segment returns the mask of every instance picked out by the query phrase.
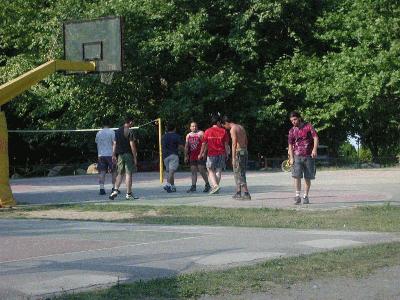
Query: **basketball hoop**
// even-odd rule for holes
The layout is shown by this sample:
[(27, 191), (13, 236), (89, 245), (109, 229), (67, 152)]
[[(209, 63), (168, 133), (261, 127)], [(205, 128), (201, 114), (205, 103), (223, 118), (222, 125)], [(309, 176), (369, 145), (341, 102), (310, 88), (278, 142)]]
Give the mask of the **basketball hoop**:
[[(94, 61), (96, 66), (95, 72), (100, 74), (100, 81), (108, 85), (112, 84), (114, 72), (120, 72), (123, 68), (123, 51), (122, 36), (123, 18), (110, 16), (91, 20), (75, 21), (68, 21), (63, 24), (64, 44), (64, 56), (66, 60), (75, 61)], [(83, 72), (77, 71), (72, 71), (67, 74), (78, 74)]]
[(107, 85), (111, 85), (114, 73), (115, 72), (101, 72), (100, 75), (100, 81), (105, 84)]

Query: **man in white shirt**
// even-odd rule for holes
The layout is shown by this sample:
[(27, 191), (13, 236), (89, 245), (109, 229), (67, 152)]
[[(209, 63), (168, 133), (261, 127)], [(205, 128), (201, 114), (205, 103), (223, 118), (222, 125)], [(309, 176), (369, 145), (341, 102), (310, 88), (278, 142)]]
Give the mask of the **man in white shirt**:
[(103, 127), (96, 135), (95, 141), (97, 145), (98, 155), (98, 163), (97, 167), (99, 172), (99, 177), (100, 195), (104, 195), (106, 194), (104, 186), (106, 173), (109, 172), (112, 174), (112, 191), (115, 187), (116, 173), (116, 166), (112, 159), (113, 149), (113, 143), (115, 140), (115, 133), (110, 127), (109, 120), (104, 120)]

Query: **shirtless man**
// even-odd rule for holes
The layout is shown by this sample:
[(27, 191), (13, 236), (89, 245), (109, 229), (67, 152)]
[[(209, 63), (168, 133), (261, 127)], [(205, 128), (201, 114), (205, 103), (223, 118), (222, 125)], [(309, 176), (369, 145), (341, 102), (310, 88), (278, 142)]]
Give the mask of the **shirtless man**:
[(204, 159), (200, 160), (198, 158), (201, 149), (204, 132), (198, 129), (198, 126), (196, 122), (190, 122), (190, 130), (191, 132), (186, 135), (185, 152), (185, 163), (189, 162), (190, 164), (192, 183), (191, 187), (187, 191), (187, 193), (196, 192), (197, 174), (198, 171), (200, 173), (205, 183), (205, 187), (203, 192), (209, 192), (211, 188), (209, 184), (208, 179), (206, 167), (206, 162)]
[[(227, 116), (224, 116), (222, 120), (222, 124), (225, 129), (230, 130), (230, 133), (232, 141), (232, 164), (236, 186), (236, 193), (232, 197), (233, 199), (242, 200), (252, 200), (248, 190), (246, 178), (246, 172), (248, 157), (247, 145), (248, 145), (247, 135), (245, 130), (242, 125), (236, 124), (230, 120)], [(243, 196), (242, 193), (242, 189), (243, 191)]]

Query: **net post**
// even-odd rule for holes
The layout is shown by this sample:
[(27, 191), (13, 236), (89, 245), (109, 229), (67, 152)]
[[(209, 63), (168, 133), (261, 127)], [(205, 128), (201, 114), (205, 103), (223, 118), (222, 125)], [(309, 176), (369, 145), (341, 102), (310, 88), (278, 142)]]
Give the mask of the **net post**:
[(8, 138), (7, 125), (5, 116), (5, 112), (0, 111), (0, 207), (11, 207), (17, 205), (13, 197), (9, 182), (9, 168), (8, 145)]
[(158, 130), (159, 148), (159, 168), (160, 182), (162, 185), (164, 178), (163, 168), (163, 164), (162, 155), (163, 157), (162, 150), (162, 125), (161, 118), (159, 118), (157, 119), (158, 125)]

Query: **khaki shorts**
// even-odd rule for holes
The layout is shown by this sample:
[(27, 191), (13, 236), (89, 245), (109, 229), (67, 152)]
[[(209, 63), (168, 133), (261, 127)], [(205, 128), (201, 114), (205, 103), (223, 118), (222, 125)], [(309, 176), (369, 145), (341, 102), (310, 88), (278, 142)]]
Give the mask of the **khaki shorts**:
[(131, 174), (136, 171), (136, 168), (134, 163), (133, 156), (131, 153), (124, 153), (118, 155), (117, 166), (117, 173), (122, 175), (122, 174), (126, 173)]
[(178, 169), (179, 165), (179, 159), (178, 155), (174, 154), (172, 154), (165, 158), (164, 159), (164, 163), (166, 170), (166, 172), (172, 171), (176, 171)]

